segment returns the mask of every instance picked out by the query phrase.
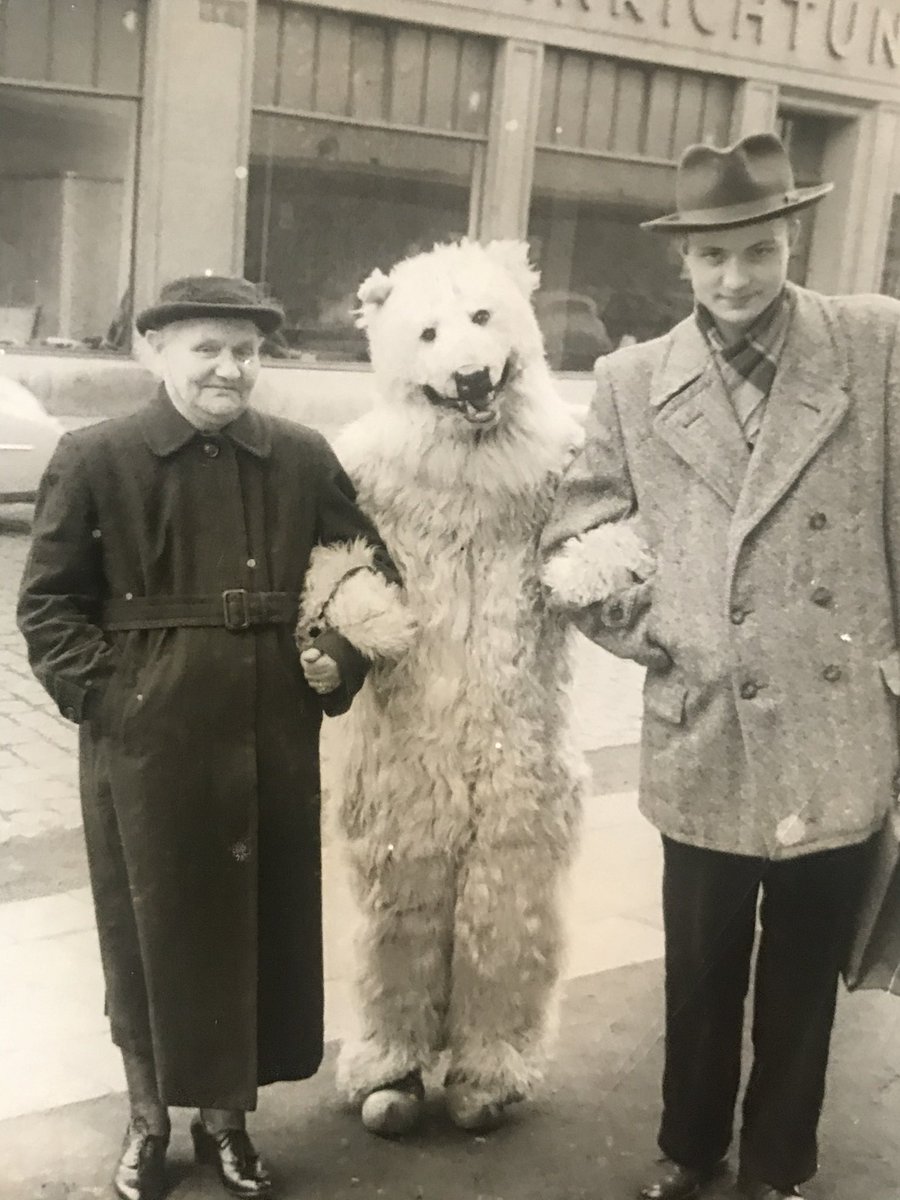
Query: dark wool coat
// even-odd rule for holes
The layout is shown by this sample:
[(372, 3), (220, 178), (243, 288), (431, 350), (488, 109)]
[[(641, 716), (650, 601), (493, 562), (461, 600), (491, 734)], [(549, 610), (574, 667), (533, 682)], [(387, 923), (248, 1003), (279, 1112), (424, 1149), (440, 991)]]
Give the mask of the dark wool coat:
[(253, 1109), (258, 1084), (310, 1076), (321, 1062), (323, 1032), (318, 741), (322, 710), (344, 712), (365, 674), (365, 662), (348, 642), (329, 632), (318, 643), (342, 665), (343, 688), (321, 701), (305, 682), (293, 638), (294, 619), (234, 631), (221, 625), (181, 625), (109, 631), (103, 609), (173, 597), (219, 600), (224, 589), (300, 594), (313, 545), (363, 537), (375, 546), (385, 575), (397, 579), (375, 529), (355, 506), (353, 488), (324, 439), (316, 432), (248, 410), (217, 436), (198, 433), (161, 393), (146, 410), (64, 436), (44, 478), (36, 507), (33, 544), (21, 585), (19, 619), (35, 673), (68, 718), (81, 723), (81, 794), (113, 1040), (125, 1049), (154, 1055), (163, 1098), (168, 1104)]
[(601, 604), (587, 607), (577, 617), (583, 631), (614, 653), (641, 659), (648, 639), (668, 652), (669, 669), (651, 665), (645, 685), (640, 794), (642, 811), (665, 835), (690, 845), (769, 858), (785, 858), (862, 842), (880, 827), (897, 794), (900, 550), (900, 303), (881, 296), (828, 297), (791, 287), (796, 306), (752, 457), (697, 322), (691, 317), (663, 338), (601, 358), (585, 446), (567, 474), (543, 541), (551, 559), (568, 540), (636, 514), (657, 564), (649, 587), (624, 595), (616, 624)]

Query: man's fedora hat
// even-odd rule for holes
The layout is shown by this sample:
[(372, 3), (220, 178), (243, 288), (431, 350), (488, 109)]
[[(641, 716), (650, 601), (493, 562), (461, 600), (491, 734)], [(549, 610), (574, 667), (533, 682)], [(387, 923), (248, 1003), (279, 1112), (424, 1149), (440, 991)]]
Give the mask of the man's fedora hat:
[(178, 278), (163, 286), (157, 303), (139, 313), (134, 323), (140, 334), (159, 329), (175, 321), (207, 317), (231, 319), (246, 319), (254, 322), (264, 335), (274, 333), (284, 321), (284, 313), (277, 301), (265, 296), (257, 285), (243, 278), (208, 275)]
[(814, 204), (833, 189), (832, 182), (801, 188), (796, 187), (789, 157), (782, 142), (774, 133), (750, 134), (729, 147), (722, 149), (700, 144), (689, 146), (684, 152), (678, 165), (676, 181), (677, 212), (642, 223), (642, 227), (661, 232), (688, 232), (741, 226), (782, 216)]

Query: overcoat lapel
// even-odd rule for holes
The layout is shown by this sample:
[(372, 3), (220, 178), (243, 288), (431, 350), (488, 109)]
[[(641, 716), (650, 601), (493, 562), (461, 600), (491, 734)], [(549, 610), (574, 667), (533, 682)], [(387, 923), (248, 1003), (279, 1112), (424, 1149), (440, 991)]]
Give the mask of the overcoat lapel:
[(735, 514), (733, 529), (740, 540), (758, 525), (787, 492), (841, 422), (850, 405), (847, 355), (840, 334), (822, 303), (803, 289), (792, 288), (795, 309), (768, 401), (758, 441), (748, 467)]
[(657, 410), (653, 428), (670, 446), (720, 497), (734, 511), (751, 456), (732, 405), (707, 343), (693, 316), (673, 328), (669, 341), (669, 350), (653, 378), (651, 403)]

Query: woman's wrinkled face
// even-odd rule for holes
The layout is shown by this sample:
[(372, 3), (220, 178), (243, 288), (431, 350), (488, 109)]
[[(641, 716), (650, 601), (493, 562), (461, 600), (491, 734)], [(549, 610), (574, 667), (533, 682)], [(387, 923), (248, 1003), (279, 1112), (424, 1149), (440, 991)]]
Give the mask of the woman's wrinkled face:
[(745, 332), (779, 295), (786, 281), (794, 227), (786, 218), (777, 219), (737, 228), (691, 233), (685, 239), (683, 259), (692, 287), (695, 299), (709, 311), (724, 336), (734, 338)]
[(262, 339), (259, 330), (252, 321), (242, 319), (201, 318), (175, 322), (158, 331), (148, 331), (147, 338), (155, 353), (157, 370), (175, 407), (197, 428), (211, 430), (222, 428), (236, 418), (247, 406), (261, 367), (259, 352)]

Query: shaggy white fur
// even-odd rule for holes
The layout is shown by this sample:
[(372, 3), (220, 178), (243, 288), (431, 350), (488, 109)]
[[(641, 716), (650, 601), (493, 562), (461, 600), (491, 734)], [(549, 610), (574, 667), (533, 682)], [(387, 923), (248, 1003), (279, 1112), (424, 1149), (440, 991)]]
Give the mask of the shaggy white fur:
[(301, 649), (313, 641), (320, 629), (332, 629), (347, 638), (366, 658), (392, 660), (401, 656), (412, 644), (415, 634), (415, 625), (411, 614), (398, 595), (398, 589), (375, 570), (373, 548), (361, 539), (351, 543), (315, 547), (312, 553), (301, 603), (301, 616), (295, 636)]
[[(523, 245), (462, 243), (437, 247), (368, 280), (359, 293), (381, 397), (375, 409), (346, 430), (335, 447), (404, 577), (406, 602), (417, 632), (407, 653), (392, 665), (377, 660), (349, 715), (332, 724), (341, 759), (340, 818), (364, 923), (360, 940), (362, 1037), (343, 1048), (338, 1071), (347, 1093), (357, 1099), (412, 1072), (428, 1070), (446, 1050), (449, 1081), (504, 1103), (526, 1095), (539, 1077), (562, 950), (558, 894), (576, 830), (583, 766), (570, 735), (568, 633), (563, 615), (546, 603), (537, 543), (560, 477), (582, 434), (553, 387), (529, 297), (536, 280)], [(473, 405), (462, 403), (472, 380), (481, 385)], [(327, 581), (315, 581), (316, 596), (327, 591)]]
[(653, 557), (641, 533), (637, 517), (591, 529), (582, 536), (569, 538), (560, 549), (544, 566), (543, 581), (550, 591), (551, 602), (565, 609), (582, 609), (592, 604), (624, 593), (636, 583), (644, 582), (654, 574), (655, 566)]

